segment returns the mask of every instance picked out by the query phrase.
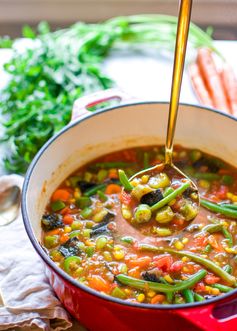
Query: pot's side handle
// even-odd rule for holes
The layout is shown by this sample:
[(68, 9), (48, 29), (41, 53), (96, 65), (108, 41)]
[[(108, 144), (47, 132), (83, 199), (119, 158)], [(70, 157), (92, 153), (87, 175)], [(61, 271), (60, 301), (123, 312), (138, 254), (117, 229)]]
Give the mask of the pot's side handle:
[(135, 100), (135, 98), (127, 94), (121, 90), (116, 88), (111, 88), (113, 89), (102, 90), (86, 96), (80, 98), (75, 101), (73, 106), (71, 120), (72, 121), (76, 120), (76, 119), (90, 115), (92, 113), (86, 108), (89, 108), (104, 102), (111, 100), (116, 99), (120, 102), (126, 102), (130, 101)]
[(175, 311), (175, 313), (191, 322), (194, 325), (201, 329), (199, 330), (212, 331), (237, 331), (237, 300), (236, 298), (231, 301), (218, 305), (211, 304), (206, 306), (188, 309), (180, 309)]

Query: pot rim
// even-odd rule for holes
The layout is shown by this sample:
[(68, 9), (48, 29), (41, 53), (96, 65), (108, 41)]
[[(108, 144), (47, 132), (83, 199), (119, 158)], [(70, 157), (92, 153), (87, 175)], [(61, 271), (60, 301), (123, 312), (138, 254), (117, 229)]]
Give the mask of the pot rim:
[[(38, 254), (49, 267), (61, 277), (79, 289), (103, 300), (130, 307), (137, 308), (142, 308), (156, 310), (156, 309), (169, 310), (200, 307), (218, 302), (237, 294), (237, 289), (230, 292), (226, 293), (219, 297), (200, 302), (180, 304), (170, 304), (164, 305), (158, 304), (136, 303), (129, 302), (103, 294), (87, 286), (80, 283), (75, 280), (60, 268), (52, 261), (36, 238), (27, 212), (26, 201), (26, 196), (30, 179), (33, 171), (40, 157), (55, 140), (73, 127), (76, 126), (92, 117), (111, 111), (115, 111), (120, 108), (131, 107), (139, 105), (156, 104), (162, 105), (167, 105), (170, 103), (166, 101), (139, 101), (110, 107), (93, 112), (88, 116), (80, 118), (68, 124), (46, 142), (37, 153), (31, 163), (26, 173), (23, 185), (22, 192), (21, 207), (24, 226), (28, 236), (34, 248)], [(237, 119), (231, 115), (223, 113), (215, 109), (198, 105), (185, 103), (181, 103), (178, 105), (195, 108), (198, 108), (204, 111), (214, 112), (215, 113), (233, 120), (237, 123)]]

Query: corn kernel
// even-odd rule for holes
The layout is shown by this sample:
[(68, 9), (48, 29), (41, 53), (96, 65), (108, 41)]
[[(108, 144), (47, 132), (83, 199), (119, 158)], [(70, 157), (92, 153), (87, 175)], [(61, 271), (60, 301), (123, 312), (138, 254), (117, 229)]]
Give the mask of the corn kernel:
[(189, 240), (187, 237), (184, 237), (182, 240), (182, 242), (183, 244), (187, 244)]
[(123, 205), (122, 208), (122, 215), (124, 219), (128, 220), (132, 218), (132, 214), (131, 210), (127, 207)]
[(111, 252), (105, 251), (103, 253), (104, 258), (107, 262), (111, 262), (112, 261), (112, 257), (110, 253)]
[(72, 230), (70, 226), (65, 226), (64, 228), (64, 232), (67, 233), (71, 232), (71, 230)]
[(76, 201), (76, 199), (75, 198), (71, 198), (70, 200), (69, 198), (69, 203), (70, 203), (74, 204)]
[(210, 185), (210, 183), (206, 180), (202, 179), (198, 181), (198, 184), (201, 188), (205, 189), (209, 189)]
[(168, 204), (170, 206), (174, 205), (176, 203), (176, 199), (171, 200)]
[(237, 251), (235, 249), (228, 247), (226, 247), (224, 248), (227, 253), (233, 254), (237, 254)]
[(124, 289), (124, 292), (128, 295), (126, 296), (130, 296), (132, 294), (132, 290), (130, 289)]
[(117, 260), (122, 260), (124, 258), (125, 254), (124, 250), (120, 249), (118, 250), (114, 249), (113, 254), (114, 258)]
[(213, 289), (209, 286), (205, 286), (205, 292), (208, 292), (206, 293), (211, 294), (212, 290)]
[(152, 290), (150, 290), (147, 292), (147, 296), (150, 298), (154, 297), (156, 294), (156, 292)]
[(141, 178), (142, 183), (145, 184), (148, 182), (149, 178), (149, 176), (147, 175), (143, 175)]
[(75, 199), (79, 199), (81, 196), (81, 192), (80, 191), (75, 189), (74, 196)]
[(140, 180), (136, 179), (135, 179), (130, 182), (133, 187), (135, 187), (139, 184)]
[(182, 261), (185, 262), (189, 262), (190, 260), (188, 257), (184, 256), (183, 258), (182, 256)]
[(142, 302), (145, 300), (145, 295), (142, 293), (137, 296), (137, 301), (141, 303)]
[(181, 250), (185, 247), (184, 246), (182, 242), (178, 240), (178, 241), (175, 242), (174, 245), (176, 249)]
[(168, 283), (173, 283), (173, 280), (171, 276), (169, 275), (165, 275), (164, 278)]
[(237, 195), (231, 194), (233, 193), (228, 192), (227, 194), (227, 198), (231, 200), (233, 201), (231, 202), (237, 202)]
[(211, 293), (213, 295), (219, 295), (220, 294), (220, 290), (216, 288), (212, 288)]
[(188, 273), (189, 271), (189, 270), (185, 265), (182, 269), (183, 272)]

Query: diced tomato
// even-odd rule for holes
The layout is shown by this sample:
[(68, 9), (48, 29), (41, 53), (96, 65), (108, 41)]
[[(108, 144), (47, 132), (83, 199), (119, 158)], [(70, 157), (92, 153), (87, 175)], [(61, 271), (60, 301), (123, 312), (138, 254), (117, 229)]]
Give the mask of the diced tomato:
[(69, 225), (73, 223), (74, 219), (70, 214), (66, 214), (65, 216), (64, 214), (63, 220), (64, 224)]
[(172, 220), (172, 224), (174, 224), (178, 226), (182, 226), (184, 223), (185, 222), (184, 219), (180, 218), (175, 218)]
[(66, 201), (70, 198), (71, 195), (69, 191), (65, 189), (57, 189), (53, 194), (51, 198), (52, 201), (55, 201), (60, 200), (65, 202)]
[(205, 276), (204, 280), (206, 284), (210, 285), (218, 283), (220, 280), (220, 278), (214, 275), (209, 274)]
[(184, 263), (181, 261), (177, 261), (173, 263), (170, 268), (170, 272), (180, 272), (182, 270)]
[(63, 215), (69, 214), (70, 212), (70, 208), (68, 207), (63, 208), (61, 211), (60, 209), (60, 214)]
[(126, 150), (122, 152), (123, 154), (123, 156), (125, 160), (131, 162), (135, 162), (137, 161), (137, 157), (136, 152), (135, 150)]
[(98, 275), (92, 275), (89, 279), (88, 277), (88, 282), (89, 286), (93, 288), (98, 291), (102, 291), (107, 293), (108, 292), (110, 291), (110, 286), (108, 282), (105, 279)]
[(202, 282), (200, 282), (196, 284), (194, 289), (196, 289), (194, 290), (198, 293), (200, 293), (205, 291), (205, 284)]
[(216, 193), (216, 196), (220, 199), (226, 199), (228, 191), (229, 191), (228, 187), (224, 185), (221, 185), (219, 189)]
[(132, 199), (131, 195), (123, 190), (120, 195), (120, 199), (121, 203), (126, 204), (124, 205), (129, 205), (131, 203)]
[(195, 245), (196, 246), (203, 247), (205, 246), (207, 242), (207, 238), (206, 235), (200, 235), (194, 239)]
[(139, 278), (140, 276), (140, 269), (139, 267), (135, 267), (129, 270), (128, 271), (128, 275), (135, 278)]
[(143, 256), (145, 257), (140, 257), (136, 259), (132, 259), (129, 261), (128, 262), (129, 267), (133, 268), (134, 267), (145, 268), (150, 264), (152, 259), (148, 256)]
[(163, 271), (169, 271), (171, 266), (173, 262), (173, 258), (169, 255), (162, 255), (158, 256), (155, 256), (153, 259), (153, 261), (156, 267), (160, 268)]

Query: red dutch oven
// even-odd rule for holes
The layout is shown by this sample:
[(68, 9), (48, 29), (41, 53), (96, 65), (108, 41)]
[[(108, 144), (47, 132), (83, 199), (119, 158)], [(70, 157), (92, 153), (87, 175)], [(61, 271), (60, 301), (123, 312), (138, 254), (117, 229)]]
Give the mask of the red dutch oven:
[[(91, 331), (141, 331), (146, 330), (193, 331), (197, 330), (220, 331), (237, 331), (237, 290), (204, 302), (178, 305), (160, 305), (127, 303), (121, 300), (101, 294), (77, 282), (56, 265), (49, 257), (40, 244), (41, 233), (40, 220), (49, 197), (59, 184), (63, 180), (80, 166), (93, 159), (107, 153), (125, 148), (144, 145), (164, 144), (168, 111), (168, 103), (162, 102), (139, 102), (129, 99), (123, 92), (112, 90), (102, 91), (80, 99), (75, 102), (73, 110), (72, 122), (47, 142), (37, 154), (27, 172), (23, 188), (22, 201), (22, 210), (25, 227), (28, 235), (35, 249), (45, 264), (47, 276), (58, 297), (67, 310), (87, 328)], [(237, 146), (236, 142), (237, 120), (232, 117), (204, 107), (182, 104), (180, 109), (176, 132), (175, 142), (189, 148), (197, 148), (221, 158), (237, 167)], [(121, 100), (124, 104), (95, 112), (89, 112), (87, 108), (114, 98)]]

